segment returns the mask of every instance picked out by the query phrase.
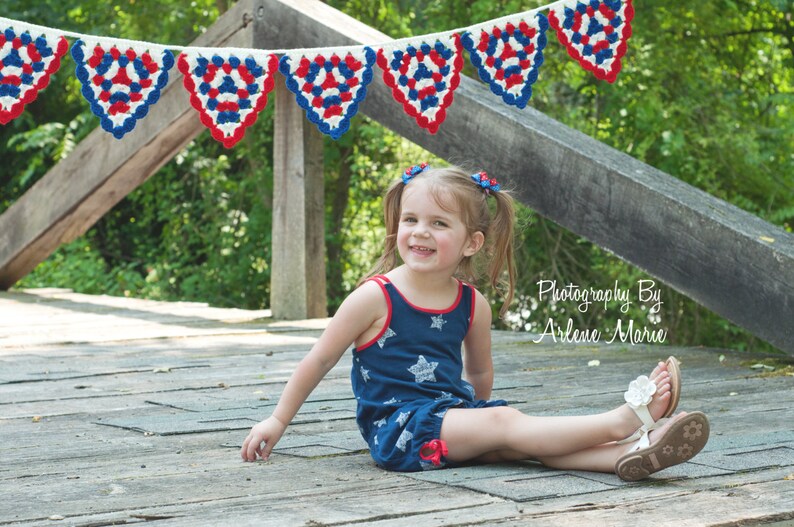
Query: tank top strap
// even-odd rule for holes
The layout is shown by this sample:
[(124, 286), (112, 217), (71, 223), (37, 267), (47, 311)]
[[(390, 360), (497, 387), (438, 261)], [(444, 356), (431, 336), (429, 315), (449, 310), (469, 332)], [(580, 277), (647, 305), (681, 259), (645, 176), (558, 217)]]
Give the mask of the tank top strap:
[(470, 328), (474, 320), (476, 299), (476, 291), (475, 287), (467, 282), (460, 280), (462, 284), (463, 288), (463, 293), (464, 299), (467, 295), (467, 289), (468, 291), (469, 302), (468, 311), (469, 309), (468, 318), (468, 324)]
[(388, 277), (382, 274), (378, 274), (368, 278), (363, 282), (374, 282), (378, 284), (382, 287), (386, 284), (390, 284), (391, 282)]
[(387, 284), (391, 284), (390, 280), (384, 275), (375, 275), (365, 280), (365, 282), (374, 282), (379, 286), (383, 294), (387, 307), (387, 317), (384, 325), (376, 336), (366, 343), (355, 348), (358, 352), (372, 345), (382, 338), (389, 328), (391, 322), (393, 311), (392, 297), (389, 291), (386, 287)]

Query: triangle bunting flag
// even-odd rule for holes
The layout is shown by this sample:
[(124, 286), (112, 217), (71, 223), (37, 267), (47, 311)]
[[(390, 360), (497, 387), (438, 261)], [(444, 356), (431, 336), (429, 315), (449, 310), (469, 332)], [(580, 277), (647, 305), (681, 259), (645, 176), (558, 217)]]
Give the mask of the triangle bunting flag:
[(532, 85), (537, 80), (539, 69), (543, 62), (543, 51), (547, 42), (545, 34), (548, 27), (548, 22), (545, 16), (539, 13), (528, 22), (522, 19), (511, 21), (486, 29), (465, 33), (462, 38), (462, 45), (469, 53), (472, 64), (477, 68), (480, 78), (490, 86), (492, 92), (501, 97), (506, 104), (524, 108), (532, 95)]
[(459, 35), (453, 33), (449, 38), (437, 39), (433, 45), (423, 42), (419, 44), (407, 43), (404, 47), (387, 52), (380, 48), (378, 54), (378, 64), (383, 70), (383, 80), (392, 90), (393, 98), (402, 105), (407, 114), (413, 117), (419, 125), (434, 134), (446, 116), (446, 110), (453, 101), (453, 93), (459, 84), (459, 78), (463, 63), (462, 48)]
[(168, 82), (168, 71), (173, 67), (174, 59), (172, 52), (165, 49), (153, 56), (147, 50), (130, 48), (121, 49), (115, 45), (95, 43), (92, 48), (82, 40), (77, 40), (72, 47), (71, 54), (76, 63), (76, 75), (82, 85), (82, 95), (90, 104), (92, 112), (101, 119), (101, 127), (118, 139), (133, 130), (138, 120), (143, 119), (148, 113), (149, 107), (158, 101), (162, 90)]
[(287, 87), (295, 94), (297, 103), (306, 111), (308, 119), (317, 126), (321, 132), (337, 139), (349, 129), (351, 119), (357, 112), (359, 103), (366, 97), (367, 86), (373, 79), (372, 69), (376, 56), (374, 50), (364, 46), (360, 52), (349, 52), (342, 57), (334, 53), (327, 58), (323, 55), (317, 55), (312, 58), (301, 55), (293, 56), (286, 54), (281, 58), (279, 69), (286, 78)]
[(631, 22), (634, 12), (631, 0), (581, 0), (574, 2), (569, 2), (559, 7), (550, 8), (549, 22), (557, 32), (558, 39), (566, 48), (570, 56), (579, 62), (581, 66), (590, 71), (599, 79), (613, 83), (621, 68), (621, 58), (625, 55), (627, 48), (627, 41), (631, 35)]
[(278, 59), (271, 53), (257, 58), (252, 54), (242, 58), (231, 52), (222, 53), (221, 49), (209, 59), (198, 52), (186, 51), (181, 54), (178, 61), (178, 67), (184, 76), (183, 84), (190, 94), (191, 105), (200, 113), (201, 122), (211, 130), (212, 136), (226, 147), (230, 148), (244, 137), (245, 129), (255, 123), (259, 113), (267, 105), (267, 95), (274, 87), (273, 75), (278, 65)]
[(0, 124), (6, 124), (20, 115), (26, 105), (35, 100), (39, 91), (47, 87), (51, 75), (60, 68), (60, 59), (68, 50), (68, 43), (63, 36), (42, 35), (35, 37), (27, 31), (17, 31), (12, 27), (0, 27), (0, 99)]

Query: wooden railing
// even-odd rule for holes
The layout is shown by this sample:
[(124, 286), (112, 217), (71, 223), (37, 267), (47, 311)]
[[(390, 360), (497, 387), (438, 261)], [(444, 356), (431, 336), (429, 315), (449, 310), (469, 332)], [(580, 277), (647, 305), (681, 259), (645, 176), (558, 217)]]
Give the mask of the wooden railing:
[[(502, 104), (484, 85), (464, 77), (439, 134), (429, 135), (402, 112), (383, 82), (373, 81), (360, 111), (444, 159), (472, 160), (509, 182), (522, 202), (566, 228), (611, 251), (703, 305), (789, 353), (794, 353), (794, 236), (758, 218), (563, 125), (530, 108), (519, 110)], [(78, 146), (76, 152), (53, 169), (0, 218), (0, 286), (8, 288), (62, 243), (78, 236), (136, 185), (141, 183), (201, 129), (181, 90), (176, 95), (171, 84), (164, 95), (169, 115), (153, 119), (164, 110), (160, 107), (123, 143), (93, 134), (83, 142), (103, 148)], [(317, 134), (280, 87), (276, 94), (274, 224), (271, 307), (277, 317), (298, 318), (323, 315), (325, 290), (322, 239), (321, 149), (317, 148)], [(232, 45), (265, 49), (315, 47), (389, 41), (388, 37), (316, 0), (242, 0), (213, 27), (212, 32), (223, 34), (218, 27), (237, 28), (233, 36), (203, 45)], [(70, 202), (58, 192), (67, 187), (85, 197)], [(44, 214), (34, 206), (44, 200), (60, 212)], [(95, 181), (117, 180), (112, 189)], [(104, 158), (102, 164), (91, 160), (91, 152)], [(121, 151), (132, 161), (115, 161)], [(141, 174), (139, 159), (149, 159)], [(90, 202), (89, 214), (79, 213)]]

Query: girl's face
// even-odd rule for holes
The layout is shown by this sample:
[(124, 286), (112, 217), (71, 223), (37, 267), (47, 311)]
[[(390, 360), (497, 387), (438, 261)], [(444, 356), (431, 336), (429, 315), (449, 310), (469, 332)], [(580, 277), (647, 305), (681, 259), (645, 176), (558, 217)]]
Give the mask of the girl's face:
[(440, 206), (427, 184), (422, 179), (411, 181), (402, 193), (402, 206), (397, 235), (397, 247), (402, 260), (411, 270), (419, 272), (442, 272), (451, 275), (457, 270), (458, 265), (463, 258), (475, 254), (483, 244), (483, 234), (478, 232), (470, 236), (457, 211), (446, 210)]

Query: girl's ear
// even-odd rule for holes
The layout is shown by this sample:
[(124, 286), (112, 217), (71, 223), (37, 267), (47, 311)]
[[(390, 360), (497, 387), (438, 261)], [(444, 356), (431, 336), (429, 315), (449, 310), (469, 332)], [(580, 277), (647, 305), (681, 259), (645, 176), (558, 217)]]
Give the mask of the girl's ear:
[(464, 248), (464, 256), (468, 257), (472, 256), (478, 252), (483, 246), (484, 242), (484, 235), (481, 231), (477, 231), (469, 237), (469, 241), (468, 245)]

